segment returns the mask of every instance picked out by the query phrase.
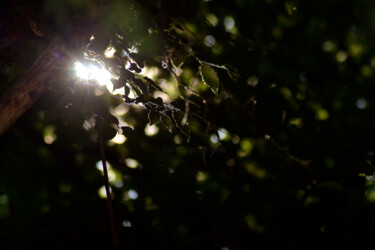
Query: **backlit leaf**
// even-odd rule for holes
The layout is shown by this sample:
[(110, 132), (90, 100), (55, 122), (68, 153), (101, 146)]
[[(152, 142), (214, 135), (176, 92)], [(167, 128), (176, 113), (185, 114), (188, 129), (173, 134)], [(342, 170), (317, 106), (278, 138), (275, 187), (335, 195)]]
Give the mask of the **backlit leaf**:
[(162, 124), (170, 131), (168, 132), (172, 132), (172, 121), (170, 117), (166, 115), (165, 115), (161, 117)]
[(158, 112), (151, 110), (150, 110), (148, 114), (148, 118), (149, 120), (150, 126), (154, 124), (155, 124), (160, 121), (160, 116), (159, 112)]
[(218, 92), (219, 84), (219, 80), (218, 76), (216, 72), (211, 66), (207, 64), (204, 64), (199, 67), (199, 68), (202, 79), (202, 81), (210, 87), (214, 94), (215, 93), (217, 96)]

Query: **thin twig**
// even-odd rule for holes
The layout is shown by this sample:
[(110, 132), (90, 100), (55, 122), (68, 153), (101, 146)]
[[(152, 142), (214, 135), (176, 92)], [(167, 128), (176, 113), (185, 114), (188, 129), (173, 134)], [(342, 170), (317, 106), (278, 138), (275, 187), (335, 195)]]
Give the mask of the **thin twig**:
[(102, 132), (102, 120), (101, 111), (99, 107), (99, 116), (97, 117), (98, 127), (98, 132), (100, 151), (103, 168), (104, 179), (107, 202), (108, 212), (110, 225), (112, 238), (112, 243), (115, 248), (118, 244), (117, 235), (114, 222), (114, 216), (112, 203), (112, 199), (110, 191), (109, 183), (108, 178), (108, 174), (106, 160), (104, 149), (103, 135)]

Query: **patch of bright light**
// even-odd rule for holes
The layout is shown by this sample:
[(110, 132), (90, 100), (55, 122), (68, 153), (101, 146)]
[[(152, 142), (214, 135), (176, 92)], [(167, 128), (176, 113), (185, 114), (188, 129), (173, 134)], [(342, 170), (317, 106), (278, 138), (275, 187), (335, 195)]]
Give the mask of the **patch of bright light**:
[[(103, 186), (98, 190), (98, 194), (100, 198), (105, 199), (107, 197), (106, 194), (105, 186)], [(110, 186), (109, 190), (110, 188), (110, 193), (112, 193), (112, 190)]]
[[(163, 92), (156, 90), (153, 95), (155, 99), (156, 98), (158, 97), (162, 98), (163, 102), (167, 102), (171, 101), (171, 99), (169, 95)], [(172, 93), (174, 93), (173, 91)], [(130, 98), (130, 95), (129, 96)]]
[(111, 93), (114, 95), (119, 95), (117, 94), (121, 95), (124, 95), (125, 93), (125, 88), (123, 87), (116, 89)]
[(158, 125), (157, 127), (155, 124), (154, 124), (150, 126), (151, 125), (147, 124), (144, 131), (146, 132), (144, 133), (148, 136), (152, 136), (156, 135), (159, 131)]
[[(108, 177), (109, 182), (111, 182), (115, 180), (116, 176), (115, 172), (112, 169), (111, 165), (107, 162), (106, 163), (107, 167)], [(103, 166), (102, 161), (98, 161), (96, 164), (96, 168), (103, 173)]]
[(247, 81), (247, 83), (249, 86), (256, 87), (258, 83), (258, 78), (255, 76), (250, 76)]
[(202, 182), (206, 181), (207, 177), (208, 179), (208, 174), (204, 172), (200, 171), (198, 171), (196, 175), (196, 180), (198, 183), (202, 183)]
[(218, 23), (218, 19), (214, 14), (210, 13), (206, 15), (206, 18), (211, 25), (215, 27), (215, 25), (216, 27)]
[(130, 168), (133, 168), (134, 169), (138, 167), (139, 166), (139, 162), (136, 160), (131, 158), (127, 158), (125, 161), (126, 165)]
[(336, 48), (336, 44), (332, 41), (328, 40), (324, 42), (322, 46), (323, 50), (327, 52), (334, 51)]
[(348, 54), (344, 51), (339, 51), (338, 53), (337, 51), (336, 57), (336, 61), (340, 63), (345, 62), (348, 56)]
[(240, 149), (237, 153), (238, 156), (241, 157), (245, 157), (249, 155), (252, 151), (254, 147), (254, 142), (253, 144), (252, 140), (244, 138), (240, 142)]
[(230, 16), (228, 16), (224, 18), (224, 24), (226, 31), (230, 31), (234, 27), (235, 23), (234, 19)]
[[(102, 161), (98, 161), (97, 163), (96, 161), (96, 167), (99, 171), (103, 172), (103, 166)], [(109, 162), (106, 162), (108, 168), (109, 166), (110, 168), (110, 166)]]
[(90, 118), (86, 120), (82, 123), (84, 124), (82, 125), (85, 130), (89, 130), (95, 127), (95, 120), (94, 118)]
[(177, 144), (181, 144), (183, 142), (181, 136), (177, 135), (174, 137), (174, 142)]
[(121, 144), (125, 142), (126, 141), (126, 137), (125, 136), (120, 134), (116, 134), (116, 136), (112, 139), (110, 141), (117, 144)]
[(217, 144), (219, 141), (216, 135), (212, 135), (210, 136), (210, 140), (213, 144)]
[(154, 79), (160, 72), (159, 68), (154, 66), (147, 67), (145, 66), (142, 71), (141, 74), (141, 75), (146, 76), (152, 79)]
[(105, 57), (107, 58), (111, 58), (115, 55), (114, 54), (116, 51), (113, 47), (109, 47), (104, 53)]
[(43, 132), (44, 136), (44, 140), (46, 144), (51, 144), (57, 139), (57, 135), (55, 133), (55, 128), (52, 126), (46, 126)]
[(205, 45), (210, 47), (214, 45), (216, 41), (216, 40), (213, 36), (209, 35), (205, 37)]
[(125, 227), (132, 227), (132, 223), (129, 221), (124, 220), (122, 223), (122, 226)]
[(137, 199), (138, 198), (138, 194), (135, 190), (131, 189), (128, 191), (128, 195), (130, 199)]
[(326, 120), (329, 118), (329, 113), (326, 109), (322, 108), (320, 110), (319, 108), (316, 112), (316, 119), (321, 121)]
[(125, 193), (124, 191), (123, 198), (125, 201), (129, 200), (133, 200), (137, 199), (139, 195), (138, 194), (135, 190), (131, 189), (130, 189), (126, 192)]
[(367, 105), (367, 100), (365, 98), (361, 98), (357, 100), (356, 105), (358, 109), (365, 109)]
[(119, 104), (121, 105), (116, 106), (114, 110), (115, 114), (119, 116), (125, 115), (128, 111), (128, 106), (127, 106), (124, 104)]
[(109, 82), (105, 84), (108, 91), (113, 94), (113, 85), (111, 81), (109, 81)]
[[(107, 166), (108, 180), (111, 185), (113, 185), (118, 188), (123, 186), (123, 182), (122, 180), (123, 178), (122, 173), (112, 167), (108, 162), (106, 162)], [(100, 171), (103, 176), (104, 174), (102, 161), (98, 161), (96, 164), (96, 168)]]
[(227, 130), (224, 128), (220, 128), (218, 131), (219, 136), (220, 140), (224, 140), (225, 141), (230, 139), (229, 133), (228, 130)]
[(79, 62), (75, 62), (74, 65), (74, 69), (76, 74), (79, 79), (86, 82), (91, 81), (95, 81), (101, 86), (106, 86), (108, 90), (112, 93), (113, 91), (113, 85), (111, 81), (113, 77), (109, 71), (96, 65), (90, 65), (86, 66), (83, 64)]
[(88, 81), (89, 79), (89, 71), (83, 64), (79, 62), (75, 62), (74, 67), (75, 65), (75, 70), (76, 74), (80, 79)]

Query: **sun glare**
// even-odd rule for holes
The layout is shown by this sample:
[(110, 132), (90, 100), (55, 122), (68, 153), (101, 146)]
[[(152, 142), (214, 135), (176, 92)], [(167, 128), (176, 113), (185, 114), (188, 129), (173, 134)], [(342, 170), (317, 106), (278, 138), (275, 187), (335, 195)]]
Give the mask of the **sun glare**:
[(83, 64), (79, 62), (75, 62), (74, 65), (74, 69), (77, 77), (81, 80), (87, 82), (93, 81), (100, 85), (101, 86), (106, 86), (109, 92), (113, 94), (118, 94), (113, 92), (113, 85), (111, 81), (114, 78), (109, 71), (105, 69), (95, 65), (90, 65), (86, 66)]

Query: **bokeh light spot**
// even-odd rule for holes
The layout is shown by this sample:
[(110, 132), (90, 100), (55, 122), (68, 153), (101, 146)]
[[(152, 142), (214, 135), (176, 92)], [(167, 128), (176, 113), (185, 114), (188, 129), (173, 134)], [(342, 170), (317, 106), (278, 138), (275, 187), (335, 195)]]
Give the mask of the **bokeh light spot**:
[(326, 109), (320, 108), (322, 109), (318, 109), (316, 113), (316, 119), (321, 121), (326, 120), (329, 118), (329, 113)]
[(138, 167), (139, 166), (139, 162), (136, 160), (131, 158), (127, 158), (126, 160), (125, 158), (125, 162), (128, 167), (134, 169)]
[(152, 136), (156, 135), (159, 131), (159, 127), (158, 126), (154, 124), (150, 126), (151, 125), (147, 124), (144, 131), (147, 136)]
[(358, 109), (365, 109), (367, 106), (367, 100), (365, 98), (361, 98), (357, 100), (356, 105)]
[(55, 128), (52, 126), (46, 126), (43, 132), (44, 138), (44, 142), (47, 144), (51, 144), (57, 139), (57, 135), (55, 133)]
[(205, 37), (205, 45), (209, 47), (213, 46), (215, 44), (216, 40), (213, 36), (209, 35)]
[(341, 63), (346, 61), (346, 60), (348, 56), (346, 52), (344, 51), (339, 51), (338, 53), (337, 51), (336, 58), (337, 62)]

